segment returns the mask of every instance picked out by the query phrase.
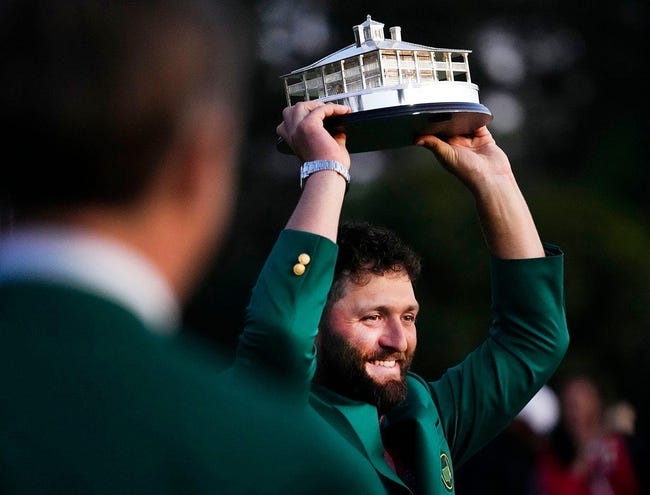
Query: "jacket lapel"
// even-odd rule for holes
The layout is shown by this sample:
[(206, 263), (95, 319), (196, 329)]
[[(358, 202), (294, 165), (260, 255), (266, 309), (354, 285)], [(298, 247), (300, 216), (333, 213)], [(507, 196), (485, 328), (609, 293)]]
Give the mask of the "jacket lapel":
[(313, 396), (317, 402), (316, 407), (321, 411), (325, 410), (329, 419), (335, 421), (338, 428), (345, 427), (345, 434), (349, 441), (355, 444), (365, 455), (369, 459), (375, 470), (385, 477), (407, 489), (404, 483), (390, 467), (385, 459), (376, 407), (369, 404), (348, 399), (317, 385), (313, 385), (314, 392)]

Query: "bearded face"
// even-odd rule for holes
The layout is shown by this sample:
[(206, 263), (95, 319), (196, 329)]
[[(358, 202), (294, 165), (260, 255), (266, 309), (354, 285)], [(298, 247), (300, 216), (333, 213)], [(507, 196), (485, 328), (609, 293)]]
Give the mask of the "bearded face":
[(376, 405), (381, 413), (404, 400), (407, 391), (406, 374), (412, 362), (416, 344), (415, 320), (418, 309), (410, 280), (404, 272), (381, 275), (373, 275), (367, 283), (361, 285), (348, 282), (343, 297), (331, 305), (322, 322), (318, 340), (318, 366), (315, 381), (344, 396)]
[[(370, 403), (376, 405), (380, 411), (384, 411), (401, 402), (406, 396), (407, 389), (406, 380), (406, 374), (412, 361), (412, 353), (406, 354), (387, 351), (377, 351), (370, 354), (352, 345), (339, 335), (328, 328), (321, 328), (322, 335), (319, 341), (318, 368), (316, 381), (342, 395), (353, 399)], [(367, 366), (380, 367), (386, 367), (389, 376), (382, 379), (376, 376), (371, 376), (367, 370)]]

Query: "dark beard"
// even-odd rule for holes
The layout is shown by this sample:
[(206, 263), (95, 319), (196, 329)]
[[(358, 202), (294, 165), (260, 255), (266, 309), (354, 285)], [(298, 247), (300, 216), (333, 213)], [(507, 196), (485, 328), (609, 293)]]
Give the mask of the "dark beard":
[[(317, 369), (314, 381), (342, 395), (352, 399), (369, 403), (377, 407), (380, 415), (405, 399), (407, 391), (406, 374), (411, 364), (413, 356), (400, 353), (382, 352), (369, 356), (365, 356), (346, 341), (327, 328), (322, 328), (319, 337)], [(383, 384), (376, 383), (365, 371), (365, 363), (374, 360), (387, 360), (396, 358), (400, 360), (401, 376), (399, 380), (391, 380)]]

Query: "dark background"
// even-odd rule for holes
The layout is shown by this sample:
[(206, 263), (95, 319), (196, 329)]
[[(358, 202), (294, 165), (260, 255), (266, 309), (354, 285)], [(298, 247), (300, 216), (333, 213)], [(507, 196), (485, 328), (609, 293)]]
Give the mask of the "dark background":
[[(227, 243), (186, 312), (187, 324), (214, 343), (232, 351), (240, 330), (249, 293), (264, 260), (299, 196), (297, 158), (275, 151), (275, 132), (285, 101), (280, 76), (354, 42), (352, 27), (363, 22), (368, 14), (388, 27), (401, 25), (403, 40), (436, 47), (471, 49), (470, 67), (482, 101), (495, 116), (489, 128), (509, 157), (544, 241), (560, 245), (565, 252), (567, 317), (572, 340), (568, 354), (552, 381), (575, 372), (586, 372), (598, 379), (608, 401), (623, 399), (632, 402), (640, 413), (639, 428), (646, 432), (650, 373), (650, 270), (648, 114), (648, 2), (621, 0), (597, 6), (586, 2), (533, 1), (472, 2), (443, 0), (436, 2), (407, 1), (343, 2), (270, 0), (253, 2), (250, 21), (258, 41), (254, 85), (250, 93), (252, 112), (242, 155), (241, 186), (237, 208)], [(414, 370), (431, 379), (455, 363), (484, 338), (490, 317), (487, 255), (470, 194), (441, 168), (426, 150), (408, 147), (388, 151), (353, 154), (352, 182), (342, 215), (347, 218), (364, 218), (393, 228), (424, 256), (424, 273), (415, 290), (423, 309), (418, 322), (419, 344)]]

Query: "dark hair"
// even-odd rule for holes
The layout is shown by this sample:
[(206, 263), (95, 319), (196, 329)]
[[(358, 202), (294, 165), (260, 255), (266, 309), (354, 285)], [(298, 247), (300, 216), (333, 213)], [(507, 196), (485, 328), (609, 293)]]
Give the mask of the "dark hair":
[(332, 286), (328, 296), (328, 306), (342, 297), (345, 282), (349, 280), (357, 284), (366, 284), (370, 275), (382, 275), (388, 272), (395, 272), (406, 271), (411, 281), (415, 281), (420, 275), (421, 267), (420, 257), (393, 232), (382, 226), (374, 226), (366, 222), (357, 222), (347, 221), (341, 223), (338, 230), (337, 242), (339, 249)]
[(0, 140), (4, 164), (0, 195), (8, 198), (17, 213), (29, 215), (54, 208), (73, 208), (82, 203), (117, 204), (134, 200), (149, 183), (161, 158), (172, 141), (184, 116), (194, 104), (209, 101), (239, 106), (248, 58), (247, 36), (239, 22), (241, 14), (223, 2), (184, 0), (18, 0), (2, 7), (0, 23), (0, 114), (7, 129)]

